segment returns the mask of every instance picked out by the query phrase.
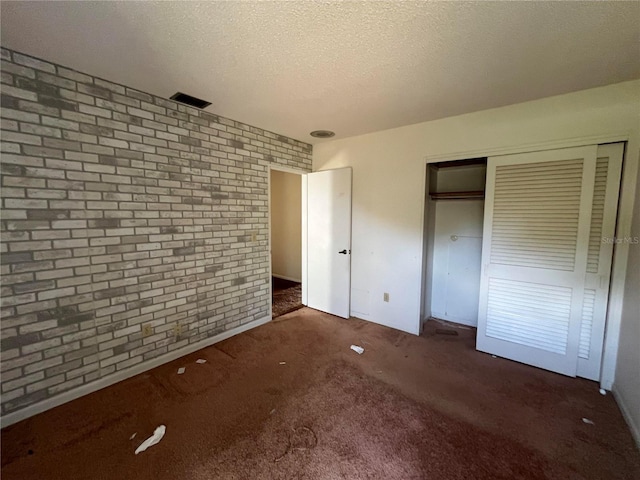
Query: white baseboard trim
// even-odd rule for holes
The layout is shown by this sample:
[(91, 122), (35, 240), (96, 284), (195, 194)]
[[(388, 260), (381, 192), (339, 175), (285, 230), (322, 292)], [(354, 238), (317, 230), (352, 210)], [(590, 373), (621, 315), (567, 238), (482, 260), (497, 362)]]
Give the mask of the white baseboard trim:
[(638, 448), (640, 449), (640, 425), (637, 424), (632, 416), (628, 407), (623, 399), (623, 397), (617, 390), (615, 384), (613, 386), (612, 392), (616, 401), (629, 428)]
[(277, 274), (273, 273), (272, 272), (272, 277), (295, 282), (300, 283), (302, 283), (301, 279), (297, 279), (295, 278)]
[(449, 316), (445, 314), (435, 314), (435, 313), (425, 319), (426, 322), (430, 318), (434, 318), (437, 320), (442, 320), (448, 322), (462, 325), (474, 328), (477, 328), (477, 321), (475, 324), (471, 321), (452, 316)]
[(271, 315), (237, 327), (221, 333), (215, 336), (162, 355), (142, 363), (73, 389), (24, 408), (18, 411), (7, 414), (0, 418), (0, 426), (3, 428), (50, 409), (124, 380), (214, 344), (231, 337), (272, 321)]

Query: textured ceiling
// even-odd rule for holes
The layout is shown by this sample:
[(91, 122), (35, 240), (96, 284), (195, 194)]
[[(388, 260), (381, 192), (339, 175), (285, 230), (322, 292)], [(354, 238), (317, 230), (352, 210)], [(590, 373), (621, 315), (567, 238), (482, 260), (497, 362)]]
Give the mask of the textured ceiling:
[(540, 98), (640, 77), (640, 2), (340, 2), (1, 2), (1, 45), (165, 97), (181, 91), (213, 102), (206, 110), (312, 143), (318, 143), (307, 134), (315, 129), (333, 129), (339, 138)]

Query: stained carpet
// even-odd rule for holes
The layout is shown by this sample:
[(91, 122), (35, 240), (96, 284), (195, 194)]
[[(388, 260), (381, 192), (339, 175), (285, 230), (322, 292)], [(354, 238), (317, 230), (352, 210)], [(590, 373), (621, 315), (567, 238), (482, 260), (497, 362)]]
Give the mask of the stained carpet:
[[(421, 338), (355, 319), (344, 320), (304, 308), (265, 325), (2, 430), (2, 479), (27, 479), (233, 479), (621, 479), (640, 478), (640, 456), (612, 396), (601, 396), (595, 383), (558, 375), (477, 352), (473, 347), (473, 330), (460, 330), (458, 336), (435, 333), (443, 325), (429, 322)], [(167, 425), (166, 435), (159, 444), (136, 456), (133, 450), (161, 424)], [(366, 348), (362, 356), (348, 349), (353, 342)], [(589, 417), (595, 425), (584, 424), (580, 418)], [(178, 367), (187, 367), (184, 375), (177, 375)]]

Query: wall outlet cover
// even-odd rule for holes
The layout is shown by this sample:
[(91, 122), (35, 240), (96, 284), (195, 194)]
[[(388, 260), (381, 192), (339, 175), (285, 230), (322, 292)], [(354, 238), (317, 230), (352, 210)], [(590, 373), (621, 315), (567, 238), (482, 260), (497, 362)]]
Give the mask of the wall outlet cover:
[(142, 336), (145, 337), (149, 336), (153, 334), (153, 328), (151, 324), (143, 324), (141, 327), (142, 332)]

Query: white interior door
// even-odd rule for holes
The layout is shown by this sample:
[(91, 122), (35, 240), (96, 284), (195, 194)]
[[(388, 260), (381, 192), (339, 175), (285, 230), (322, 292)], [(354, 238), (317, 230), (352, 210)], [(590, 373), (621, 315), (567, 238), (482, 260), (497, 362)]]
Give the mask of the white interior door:
[(615, 229), (624, 149), (624, 143), (598, 145), (596, 166), (594, 194), (592, 203), (591, 224), (590, 228), (584, 298), (582, 311), (577, 376), (599, 381), (600, 377), (611, 269), (613, 254)]
[(486, 352), (567, 375), (576, 376), (585, 291), (592, 204), (594, 189), (597, 145), (584, 147), (492, 157), (488, 161), (481, 281), (477, 338), (477, 349)]
[(303, 196), (306, 192), (307, 225), (306, 274), (306, 291), (303, 295), (307, 306), (347, 319), (350, 314), (351, 205), (352, 168), (343, 168), (307, 174), (303, 180)]

